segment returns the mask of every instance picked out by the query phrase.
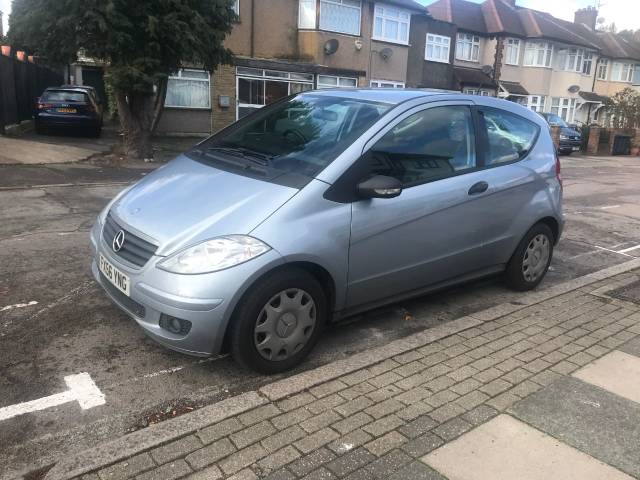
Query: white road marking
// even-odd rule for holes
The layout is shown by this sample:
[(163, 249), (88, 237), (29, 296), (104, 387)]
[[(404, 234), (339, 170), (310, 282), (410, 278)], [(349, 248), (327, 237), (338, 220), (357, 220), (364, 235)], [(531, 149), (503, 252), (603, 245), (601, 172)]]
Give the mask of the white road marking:
[(27, 303), (20, 303), (12, 305), (8, 305), (1, 308), (0, 307), (0, 312), (2, 312), (10, 310), (19, 308), (23, 308), (35, 305), (39, 304), (38, 303), (37, 301), (31, 301)]
[(607, 251), (607, 252), (619, 254), (624, 256), (634, 258), (638, 258), (631, 255), (630, 255), (621, 251), (618, 251), (595, 245), (593, 245), (594, 247), (600, 250)]
[(151, 378), (162, 375), (177, 372), (185, 368), (183, 367), (185, 366), (177, 366), (179, 367), (174, 367), (167, 369), (143, 375), (142, 379), (143, 378)]
[(106, 403), (104, 395), (95, 384), (88, 373), (83, 372), (79, 374), (63, 377), (68, 387), (67, 391), (38, 399), (13, 405), (6, 407), (0, 408), (0, 421), (5, 420), (28, 413), (42, 410), (74, 401), (77, 401), (83, 410), (89, 409)]
[(638, 249), (640, 249), (640, 245), (638, 245), (624, 249), (618, 251), (618, 253), (625, 253)]
[(606, 206), (600, 207), (600, 209), (605, 210), (609, 209), (620, 208), (621, 205), (612, 205), (610, 206)]

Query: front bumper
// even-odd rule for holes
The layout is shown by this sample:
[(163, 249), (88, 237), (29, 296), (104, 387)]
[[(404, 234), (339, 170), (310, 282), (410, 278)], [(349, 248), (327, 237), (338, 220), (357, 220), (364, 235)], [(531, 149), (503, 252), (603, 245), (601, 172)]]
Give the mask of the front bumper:
[(568, 152), (579, 151), (583, 142), (580, 140), (559, 140), (559, 150), (562, 152)]
[[(179, 275), (159, 269), (155, 265), (161, 257), (153, 256), (143, 268), (133, 268), (123, 263), (101, 239), (101, 227), (97, 221), (90, 235), (94, 256), (91, 267), (94, 278), (116, 305), (135, 320), (150, 338), (171, 349), (194, 356), (208, 356), (220, 353), (226, 329), (238, 301), (250, 285), (262, 274), (282, 263), (280, 255), (272, 250), (248, 262), (226, 270), (203, 275)], [(96, 258), (100, 253), (112, 264), (130, 278), (130, 297), (111, 287), (109, 282), (99, 271)], [(160, 326), (160, 319), (162, 314), (191, 322), (191, 330), (185, 335), (174, 334)]]

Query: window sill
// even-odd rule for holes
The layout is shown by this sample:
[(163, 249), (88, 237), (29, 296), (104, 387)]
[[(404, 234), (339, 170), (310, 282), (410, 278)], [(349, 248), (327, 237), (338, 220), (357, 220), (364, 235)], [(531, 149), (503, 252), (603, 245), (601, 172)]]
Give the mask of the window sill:
[(210, 107), (202, 107), (182, 106), (170, 106), (166, 105), (165, 104), (164, 109), (171, 110), (185, 110), (206, 111), (210, 111), (213, 109), (209, 106)]
[(463, 62), (479, 64), (480, 63), (479, 60), (475, 60), (460, 58), (456, 57), (455, 60)]
[(312, 32), (321, 33), (328, 33), (342, 35), (349, 37), (361, 37), (361, 33), (360, 32), (355, 34), (336, 31), (318, 28), (302, 28), (298, 27), (298, 31), (308, 33)]
[(505, 62), (505, 65), (509, 66), (513, 66), (518, 67), (519, 65), (519, 63), (511, 63)]
[(446, 60), (434, 59), (426, 58), (425, 56), (425, 61), (435, 62), (438, 63), (450, 64), (450, 61)]
[(396, 40), (385, 38), (372, 36), (370, 40), (375, 41), (387, 43), (404, 46), (409, 46), (408, 40), (407, 42), (399, 41), (401, 40)]
[(553, 70), (553, 67), (549, 66), (539, 65), (526, 65), (526, 64), (522, 66), (524, 67), (533, 68), (543, 68), (551, 70)]

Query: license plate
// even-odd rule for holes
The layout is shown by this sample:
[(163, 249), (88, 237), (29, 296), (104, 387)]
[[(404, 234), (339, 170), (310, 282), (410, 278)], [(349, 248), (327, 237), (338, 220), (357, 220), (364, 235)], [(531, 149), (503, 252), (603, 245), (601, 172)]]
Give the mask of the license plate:
[(107, 279), (111, 283), (122, 292), (126, 295), (130, 297), (130, 281), (129, 277), (117, 269), (107, 260), (100, 253), (99, 258), (99, 269)]
[(77, 110), (72, 108), (59, 108), (58, 107), (57, 112), (62, 113), (77, 113)]
[(581, 149), (579, 148), (581, 147), (575, 146), (571, 149), (573, 149), (573, 151), (577, 151)]

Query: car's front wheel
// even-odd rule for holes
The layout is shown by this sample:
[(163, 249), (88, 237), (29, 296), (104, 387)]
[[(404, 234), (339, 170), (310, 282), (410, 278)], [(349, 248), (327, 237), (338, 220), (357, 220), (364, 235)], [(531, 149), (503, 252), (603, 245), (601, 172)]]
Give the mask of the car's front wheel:
[(326, 296), (320, 283), (311, 275), (305, 271), (297, 268), (290, 268), (277, 271), (258, 281), (244, 297), (231, 320), (230, 331), (230, 345), (232, 356), (239, 364), (261, 373), (270, 374), (286, 371), (298, 365), (309, 353), (317, 342), (327, 318)]
[(550, 227), (543, 223), (538, 223), (531, 228), (525, 235), (516, 249), (507, 266), (506, 272), (506, 280), (508, 285), (512, 288), (519, 291), (525, 291), (533, 289), (541, 282), (548, 270), (553, 254), (554, 237)]

